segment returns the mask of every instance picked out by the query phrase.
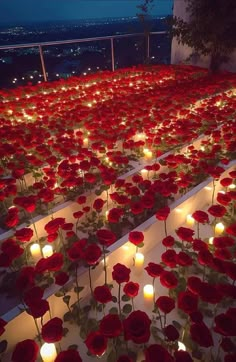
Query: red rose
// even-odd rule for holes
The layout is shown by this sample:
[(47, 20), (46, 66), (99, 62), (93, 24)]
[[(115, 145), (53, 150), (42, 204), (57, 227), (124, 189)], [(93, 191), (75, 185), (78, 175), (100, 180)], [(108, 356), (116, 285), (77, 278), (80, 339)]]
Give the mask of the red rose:
[(137, 283), (135, 283), (131, 281), (127, 283), (124, 286), (123, 290), (125, 294), (131, 298), (133, 298), (138, 295), (139, 289), (139, 284)]
[(87, 337), (85, 341), (85, 343), (90, 353), (93, 355), (101, 356), (106, 350), (107, 348), (107, 338), (104, 336), (98, 331), (92, 331)]
[(170, 267), (170, 268), (174, 268), (176, 265), (176, 254), (175, 250), (170, 249), (166, 251), (162, 254), (161, 258), (163, 263)]
[(181, 266), (189, 266), (193, 264), (193, 261), (191, 257), (185, 252), (181, 252), (183, 251), (179, 252), (176, 256), (176, 263)]
[(160, 276), (160, 282), (163, 286), (168, 288), (170, 289), (175, 288), (178, 284), (178, 280), (173, 272), (169, 271), (163, 271)]
[(166, 296), (160, 296), (156, 301), (155, 303), (158, 308), (164, 313), (167, 314), (171, 312), (175, 307), (175, 300), (173, 298)]
[(55, 233), (47, 235), (47, 241), (51, 243), (52, 242), (56, 240), (58, 236), (58, 233)]
[(154, 278), (155, 278), (161, 275), (162, 271), (163, 271), (163, 267), (161, 265), (154, 263), (150, 262), (146, 268), (145, 266), (145, 269), (150, 276)]
[(131, 231), (129, 234), (129, 241), (135, 245), (138, 246), (140, 244), (144, 241), (144, 237), (143, 232), (137, 231)]
[(224, 362), (235, 362), (236, 358), (236, 353), (231, 353), (233, 354), (229, 354), (225, 355), (224, 360)]
[(199, 210), (195, 211), (192, 215), (193, 219), (199, 223), (209, 223), (209, 217), (207, 213), (203, 211)]
[(157, 219), (161, 221), (165, 221), (167, 218), (170, 212), (170, 208), (166, 206), (167, 207), (164, 207), (158, 210), (155, 215)]
[(35, 362), (37, 359), (38, 354), (39, 350), (39, 347), (34, 340), (28, 339), (24, 340), (24, 341), (17, 343), (13, 352), (11, 359), (12, 362)]
[(188, 289), (194, 294), (197, 294), (198, 296), (199, 293), (202, 281), (201, 280), (199, 277), (191, 276), (192, 277), (188, 277), (187, 284)]
[(203, 323), (193, 323), (190, 328), (190, 333), (192, 340), (198, 344), (199, 346), (208, 348), (214, 345), (211, 333), (208, 327)]
[(73, 350), (75, 349), (71, 349), (69, 350), (60, 352), (57, 356), (54, 362), (82, 362), (82, 360), (78, 352), (79, 351)]
[(42, 299), (40, 300), (32, 300), (29, 305), (29, 311), (31, 315), (35, 318), (39, 318), (43, 317), (45, 313), (49, 311), (49, 304), (47, 300)]
[(78, 197), (76, 201), (77, 201), (77, 203), (81, 205), (86, 203), (86, 196), (81, 195), (81, 196)]
[(101, 211), (103, 207), (106, 202), (107, 201), (102, 200), (104, 199), (98, 198), (96, 199), (95, 200), (93, 204), (93, 208), (97, 211)]
[(109, 314), (105, 316), (104, 316), (102, 320), (100, 321), (100, 325), (99, 329), (100, 331), (105, 337), (110, 338), (118, 337), (122, 332), (122, 324), (118, 315), (116, 314)]
[(32, 267), (23, 267), (20, 272), (18, 276), (16, 282), (16, 288), (22, 291), (27, 289), (33, 286), (34, 282), (35, 273), (35, 269)]
[(216, 199), (219, 204), (226, 206), (229, 206), (227, 205), (231, 202), (231, 198), (230, 193), (223, 194), (222, 192), (218, 192), (217, 197)]
[(174, 245), (175, 241), (175, 240), (172, 236), (168, 236), (166, 237), (162, 240), (162, 244), (166, 247), (172, 247)]
[(131, 269), (126, 267), (125, 265), (118, 263), (114, 266), (113, 267), (112, 276), (113, 280), (114, 280), (119, 284), (123, 283), (124, 282), (128, 282), (130, 277)]
[(5, 328), (3, 328), (7, 325), (7, 321), (6, 323), (1, 317), (0, 320), (0, 336), (5, 332)]
[(217, 217), (223, 217), (227, 211), (227, 210), (224, 206), (220, 205), (212, 205), (209, 209), (208, 207), (208, 211), (212, 216)]
[(194, 239), (192, 243), (193, 250), (195, 251), (208, 250), (208, 243), (205, 242), (200, 239)]
[(44, 294), (44, 290), (38, 286), (35, 286), (25, 292), (24, 295), (24, 302), (29, 306), (35, 302), (36, 300), (36, 302), (42, 299)]
[(84, 214), (83, 212), (79, 210), (79, 211), (73, 213), (73, 217), (76, 219), (80, 219)]
[(228, 234), (233, 235), (231, 236), (236, 236), (236, 223), (230, 225), (226, 228), (225, 232)]
[(174, 360), (170, 353), (161, 345), (157, 344), (152, 344), (154, 345), (150, 345), (145, 351), (145, 361), (148, 362), (157, 362), (157, 357), (160, 362), (174, 362)]
[(107, 218), (110, 223), (118, 223), (120, 219), (120, 218), (124, 213), (123, 209), (119, 208), (112, 208), (114, 209), (110, 209), (108, 214)]
[(221, 178), (220, 183), (223, 187), (227, 187), (233, 183), (233, 179), (228, 177), (226, 177), (222, 179)]
[(236, 327), (235, 320), (230, 316), (225, 313), (221, 313), (215, 317), (215, 326), (214, 330), (218, 333), (225, 336), (236, 336)]
[(231, 237), (225, 236), (221, 236), (223, 237), (214, 237), (213, 241), (213, 245), (217, 248), (222, 248), (229, 247), (233, 246), (235, 242), (233, 238)]
[(234, 350), (235, 346), (231, 339), (229, 337), (225, 337), (223, 338), (222, 339), (220, 345), (224, 352), (230, 352), (230, 351), (232, 352)]
[(164, 328), (164, 334), (168, 339), (170, 341), (174, 341), (178, 339), (179, 337), (179, 333), (177, 329), (172, 325), (169, 325)]
[(141, 214), (144, 210), (144, 206), (141, 201), (135, 201), (137, 202), (132, 202), (130, 205), (130, 207), (132, 214), (137, 215)]
[(34, 234), (32, 229), (30, 228), (21, 228), (23, 229), (16, 230), (15, 235), (15, 236), (18, 240), (22, 242), (26, 242), (30, 241), (31, 237), (32, 239), (33, 234)]
[(63, 336), (63, 322), (60, 318), (56, 317), (54, 317), (45, 324), (42, 326), (42, 330), (41, 331), (43, 340), (48, 343), (52, 343), (57, 342), (61, 340)]
[(16, 205), (21, 207), (27, 211), (27, 212), (31, 213), (35, 211), (36, 205), (36, 196), (32, 195), (28, 195), (30, 196), (22, 196), (16, 197), (13, 201)]
[(198, 297), (197, 295), (192, 293), (189, 291), (182, 291), (184, 292), (179, 292), (178, 297), (178, 308), (182, 310), (187, 314), (197, 311), (198, 307)]
[(84, 258), (88, 265), (94, 265), (98, 263), (100, 256), (101, 258), (102, 252), (100, 248), (97, 244), (91, 244), (87, 246), (84, 252)]
[(71, 247), (67, 252), (70, 260), (75, 261), (80, 259), (83, 258), (84, 254), (84, 249), (87, 243), (87, 241), (86, 239), (82, 239), (73, 243)]
[(179, 350), (174, 352), (175, 362), (193, 362), (193, 360), (187, 351)]
[(10, 262), (11, 261), (17, 258), (23, 254), (24, 253), (24, 249), (19, 246), (15, 240), (11, 239), (8, 239), (4, 241), (1, 246), (1, 249), (5, 255), (6, 259), (8, 259), (9, 258)]
[(60, 273), (56, 274), (55, 279), (55, 284), (62, 286), (67, 283), (67, 282), (69, 279), (69, 275), (67, 273), (63, 272), (58, 272)]
[(100, 244), (104, 246), (109, 246), (113, 244), (116, 240), (116, 236), (112, 231), (105, 229), (99, 229), (96, 234)]
[(187, 228), (183, 227), (179, 227), (176, 231), (177, 236), (182, 240), (185, 241), (191, 242), (193, 240), (194, 230)]
[(94, 297), (96, 301), (100, 303), (105, 304), (111, 301), (112, 301), (112, 295), (110, 289), (105, 285), (103, 286), (99, 286), (95, 287), (94, 292)]
[(51, 271), (58, 271), (62, 268), (64, 261), (64, 259), (63, 254), (59, 253), (53, 253), (53, 254), (45, 259), (46, 270)]
[(61, 226), (65, 223), (65, 218), (61, 218), (59, 217), (57, 218), (56, 218), (48, 222), (44, 227), (45, 231), (49, 234), (52, 234), (57, 233), (57, 232)]
[(19, 220), (18, 211), (18, 209), (14, 207), (14, 208), (9, 209), (8, 212), (8, 213), (5, 219), (5, 225), (9, 227), (9, 228), (14, 227), (18, 224)]
[(199, 264), (203, 265), (207, 265), (207, 266), (211, 265), (211, 264), (213, 260), (213, 256), (209, 250), (200, 250), (198, 254), (198, 260)]
[(133, 311), (123, 322), (124, 330), (124, 336), (125, 340), (131, 340), (135, 343), (140, 344), (147, 343), (150, 337), (150, 329), (151, 321), (146, 313), (142, 311), (138, 310), (137, 311)]

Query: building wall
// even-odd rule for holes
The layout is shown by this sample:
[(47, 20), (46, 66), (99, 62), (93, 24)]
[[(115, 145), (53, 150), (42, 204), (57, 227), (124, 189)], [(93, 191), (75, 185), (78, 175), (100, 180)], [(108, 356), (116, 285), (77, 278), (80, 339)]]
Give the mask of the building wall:
[[(196, 66), (208, 68), (210, 60), (208, 56), (204, 56), (194, 55), (191, 60), (187, 60), (191, 53), (192, 53), (192, 49), (186, 45), (178, 44), (178, 43), (175, 37), (172, 42), (171, 57), (171, 64), (179, 64), (184, 63), (191, 64)], [(188, 21), (188, 15), (186, 12), (186, 4), (185, 0), (174, 0), (174, 4), (173, 15), (181, 18)], [(222, 70), (226, 70), (236, 72), (236, 49), (232, 54), (228, 62), (221, 65)]]

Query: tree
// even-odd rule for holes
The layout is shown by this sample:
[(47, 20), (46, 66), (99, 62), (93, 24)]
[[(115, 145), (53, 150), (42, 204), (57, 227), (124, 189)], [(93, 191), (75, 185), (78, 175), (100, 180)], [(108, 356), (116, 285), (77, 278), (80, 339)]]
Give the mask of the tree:
[(192, 48), (197, 54), (206, 55), (210, 55), (210, 63), (209, 67), (211, 72), (217, 72), (223, 62), (227, 61), (230, 55), (236, 47), (236, 0), (185, 0), (187, 13), (189, 19), (186, 21), (177, 17), (173, 17), (172, 26), (172, 33), (177, 39), (179, 43), (185, 44)]

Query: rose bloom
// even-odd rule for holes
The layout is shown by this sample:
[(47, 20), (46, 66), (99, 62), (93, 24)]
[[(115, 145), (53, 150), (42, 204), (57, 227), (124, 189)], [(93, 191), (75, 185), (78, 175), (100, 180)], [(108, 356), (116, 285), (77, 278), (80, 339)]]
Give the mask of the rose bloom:
[(103, 199), (99, 198), (95, 199), (95, 200), (93, 204), (93, 208), (97, 211), (101, 211), (105, 203), (105, 201)]
[(168, 296), (160, 296), (156, 301), (155, 303), (158, 308), (164, 313), (167, 314), (171, 312), (175, 307), (175, 300), (172, 298)]
[(225, 232), (228, 234), (233, 235), (231, 236), (236, 236), (236, 223), (234, 223), (230, 225), (226, 228)]
[(57, 356), (54, 362), (82, 362), (82, 360), (79, 354), (79, 352), (73, 349), (68, 349), (70, 350), (60, 352)]
[(190, 327), (190, 335), (193, 341), (197, 343), (199, 346), (208, 348), (214, 345), (211, 333), (208, 327), (203, 323), (193, 323)]
[(182, 310), (187, 314), (197, 311), (198, 307), (198, 297), (197, 295), (192, 293), (189, 291), (182, 291), (184, 292), (179, 292), (178, 297), (178, 308)]
[(209, 209), (208, 207), (208, 211), (212, 216), (217, 217), (223, 217), (227, 211), (225, 207), (222, 205), (212, 205)]
[(154, 345), (150, 345), (145, 351), (145, 362), (157, 362), (157, 357), (160, 362), (174, 362), (174, 360), (170, 353), (161, 345), (157, 344), (152, 344)]
[(168, 247), (172, 247), (174, 244), (175, 240), (172, 236), (168, 236), (166, 237), (162, 240), (162, 244), (167, 248)]
[(50, 256), (45, 259), (45, 264), (46, 270), (51, 271), (59, 271), (62, 267), (64, 263), (64, 259), (63, 254), (58, 252), (59, 253), (54, 253)]
[(128, 356), (126, 355), (121, 355), (117, 360), (116, 362), (133, 362), (135, 361)]
[(24, 294), (24, 301), (28, 306), (32, 304), (36, 301), (41, 300), (43, 297), (44, 291), (45, 290), (38, 286), (33, 286), (33, 287), (27, 290)]
[(102, 252), (100, 248), (97, 244), (91, 244), (87, 246), (84, 252), (84, 258), (88, 265), (93, 265), (97, 264), (102, 254)]
[(215, 326), (214, 328), (215, 332), (216, 332), (224, 336), (236, 336), (236, 328), (235, 319), (234, 319), (230, 316), (229, 316), (225, 313), (221, 313), (215, 317)]
[(166, 206), (167, 207), (164, 207), (158, 210), (155, 215), (157, 219), (161, 221), (165, 221), (167, 218), (170, 212), (170, 208)]
[(54, 317), (42, 326), (42, 328), (41, 332), (43, 340), (48, 343), (52, 343), (57, 342), (61, 340), (63, 336), (63, 322), (60, 318), (56, 317)]
[(169, 271), (163, 271), (160, 276), (160, 282), (163, 286), (168, 288), (170, 289), (175, 288), (178, 284), (178, 280), (173, 272)]
[(231, 201), (230, 193), (222, 194), (224, 193), (218, 192), (217, 197), (216, 199), (218, 203), (224, 206), (228, 206)]
[(35, 273), (35, 269), (32, 267), (22, 267), (18, 276), (16, 280), (16, 286), (18, 290), (22, 291), (27, 289), (33, 286), (34, 284)]
[(48, 222), (44, 227), (45, 231), (49, 234), (51, 234), (56, 233), (61, 226), (65, 223), (65, 218), (61, 218), (60, 217), (56, 218)]
[(123, 322), (124, 332), (124, 336), (125, 340), (131, 340), (135, 343), (140, 344), (147, 343), (150, 337), (150, 329), (151, 321), (146, 313), (142, 311), (138, 310), (137, 311), (133, 311)]
[(199, 223), (209, 223), (209, 217), (207, 213), (203, 211), (199, 210), (195, 211), (192, 215), (193, 219)]
[(25, 228), (20, 229), (15, 231), (15, 236), (18, 240), (22, 242), (26, 242), (30, 241), (31, 237), (32, 239), (33, 234), (34, 234), (32, 229), (30, 228), (25, 227)]
[(118, 315), (116, 314), (109, 314), (105, 316), (104, 316), (100, 322), (100, 326), (99, 329), (102, 335), (106, 336), (108, 338), (114, 338), (119, 336), (122, 332), (122, 324)]
[(96, 301), (100, 303), (105, 304), (111, 301), (112, 301), (112, 295), (110, 290), (108, 286), (104, 285), (105, 286), (99, 286), (95, 287), (94, 292), (94, 297)]
[(167, 337), (169, 341), (174, 341), (178, 339), (179, 337), (179, 333), (177, 329), (172, 325), (169, 325), (164, 328), (164, 333), (166, 337)]
[(127, 283), (124, 286), (123, 290), (124, 292), (128, 297), (133, 298), (138, 295), (139, 289), (139, 284), (137, 283), (135, 283), (131, 281)]
[(155, 278), (161, 275), (162, 271), (163, 271), (163, 267), (160, 265), (155, 263), (149, 262), (148, 266), (146, 267), (145, 268), (145, 269), (150, 276), (154, 278)]
[(187, 228), (183, 227), (179, 227), (176, 231), (177, 236), (183, 241), (186, 241), (191, 242), (193, 240), (194, 230)]
[(100, 244), (107, 247), (113, 244), (116, 240), (116, 236), (112, 231), (105, 229), (99, 229), (96, 234)]
[(188, 289), (194, 294), (197, 294), (198, 295), (200, 290), (201, 284), (202, 282), (200, 278), (195, 276), (190, 276), (192, 277), (188, 277), (187, 284)]
[(29, 307), (29, 311), (31, 315), (35, 318), (39, 318), (43, 317), (45, 313), (49, 311), (49, 304), (47, 300), (42, 299), (40, 300), (34, 300), (30, 302)]
[(113, 280), (120, 284), (124, 282), (128, 282), (130, 277), (131, 269), (126, 267), (125, 265), (118, 263), (114, 266), (113, 267), (112, 276)]
[(38, 354), (39, 350), (39, 347), (35, 341), (30, 339), (27, 339), (23, 341), (18, 343), (17, 344), (13, 352), (11, 359), (12, 362), (35, 362), (37, 359)]
[(225, 178), (224, 178), (220, 180), (220, 184), (224, 187), (227, 187), (233, 183), (233, 179), (228, 177), (227, 177)]
[(69, 279), (69, 275), (67, 273), (63, 272), (59, 272), (59, 273), (55, 275), (55, 284), (62, 286), (67, 283), (67, 282)]
[(104, 336), (98, 331), (92, 331), (94, 332), (90, 332), (85, 341), (85, 343), (90, 353), (93, 355), (101, 356), (106, 350), (107, 348), (107, 338)]
[(176, 254), (175, 250), (170, 249), (166, 251), (161, 255), (162, 262), (171, 268), (174, 268), (176, 265)]
[(183, 251), (179, 252), (176, 256), (176, 263), (181, 266), (189, 266), (193, 264), (193, 261), (191, 257), (185, 252), (181, 252)]
[(213, 241), (213, 245), (217, 248), (222, 248), (229, 247), (233, 246), (235, 242), (233, 238), (228, 236), (223, 236), (221, 237), (214, 237)]
[(110, 223), (118, 223), (121, 217), (124, 213), (124, 210), (120, 208), (112, 208), (114, 209), (110, 209), (108, 214), (107, 218)]
[(144, 237), (143, 232), (137, 231), (131, 231), (129, 234), (129, 241), (135, 245), (138, 246), (140, 244), (144, 241)]

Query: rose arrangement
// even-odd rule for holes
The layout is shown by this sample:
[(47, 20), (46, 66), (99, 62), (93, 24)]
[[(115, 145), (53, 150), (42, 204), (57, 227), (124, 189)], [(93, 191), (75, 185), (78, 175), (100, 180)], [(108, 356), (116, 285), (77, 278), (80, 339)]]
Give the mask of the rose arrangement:
[[(32, 340), (27, 340), (17, 345), (12, 355), (14, 361), (22, 360), (24, 350), (29, 353), (27, 361), (34, 361), (38, 355), (38, 345), (44, 341), (48, 343), (59, 342), (68, 332), (61, 318), (54, 317), (40, 327), (36, 319), (51, 313), (48, 301), (43, 298), (45, 288), (54, 283), (61, 287), (59, 294), (69, 310), (64, 317), (64, 322), (77, 323), (80, 333), (91, 356), (100, 356), (106, 351), (106, 361), (133, 361), (138, 353), (137, 346), (142, 346), (146, 360), (154, 360), (157, 352), (164, 360), (189, 361), (194, 357), (202, 359), (201, 347), (206, 348), (213, 346), (212, 331), (204, 320), (205, 315), (210, 318), (210, 313), (201, 303), (217, 304), (222, 313), (215, 316), (214, 322), (222, 320), (222, 324), (229, 320), (233, 311), (225, 310), (222, 301), (224, 295), (234, 300), (233, 292), (219, 292), (211, 279), (217, 272), (231, 278), (234, 274), (233, 263), (228, 262), (234, 253), (234, 190), (216, 194), (218, 205), (214, 205), (215, 196), (213, 191), (212, 205), (208, 211), (196, 210), (192, 216), (197, 224), (197, 239), (194, 240), (194, 231), (185, 227), (179, 228), (174, 236), (168, 234), (169, 201), (197, 184), (209, 174), (214, 178), (213, 189), (224, 169), (216, 165), (219, 160), (225, 164), (234, 158), (233, 149), (234, 140), (230, 137), (233, 125), (229, 113), (215, 105), (220, 120), (207, 120), (193, 127), (188, 140), (181, 131), (181, 123), (177, 117), (174, 135), (166, 140), (166, 149), (180, 145), (206, 129), (206, 139), (199, 149), (189, 146), (186, 153), (178, 152), (146, 166), (147, 176), (134, 175), (131, 182), (116, 178), (126, 167), (107, 166), (107, 162), (125, 166), (135, 153), (126, 155), (114, 150), (109, 153), (109, 160), (103, 159), (105, 151), (98, 147), (97, 143), (105, 144), (112, 149), (117, 141), (124, 139), (123, 150), (140, 149), (144, 141), (137, 141), (133, 148), (131, 140), (134, 134), (131, 130), (128, 139), (122, 126), (118, 138), (109, 145), (105, 135), (94, 132), (93, 121), (87, 125), (91, 143), (87, 149), (84, 145), (82, 132), (58, 129), (57, 135), (38, 125), (48, 142), (49, 148), (40, 146), (30, 149), (26, 147), (27, 131), (24, 136), (19, 159), (11, 156), (15, 152), (4, 141), (2, 163), (6, 170), (12, 170), (11, 178), (3, 180), (2, 206), (7, 209), (5, 220), (6, 225), (14, 228), (24, 219), (31, 221), (34, 228), (25, 227), (15, 230), (14, 237), (3, 242), (1, 247), (0, 266), (21, 270), (17, 273), (16, 286), (23, 300), (24, 307), (36, 322), (38, 338), (37, 343)], [(107, 249), (121, 236), (120, 231), (133, 228), (154, 214), (164, 225), (165, 236), (163, 243), (167, 250), (162, 254), (161, 263), (149, 263), (146, 269), (149, 276), (169, 290), (170, 296), (162, 296), (153, 301), (152, 319), (145, 311), (135, 309), (135, 299), (139, 295), (140, 285), (130, 279), (130, 269), (118, 262), (114, 267), (112, 277), (117, 289), (117, 297), (113, 293), (107, 277)], [(74, 220), (71, 224), (62, 217), (54, 217), (45, 225), (46, 239), (39, 236), (33, 218), (39, 210), (50, 214), (55, 204), (55, 197), (72, 198), (72, 190), (80, 209), (74, 213)], [(232, 233), (233, 237), (214, 238), (213, 250), (201, 237), (201, 225), (209, 223), (212, 216), (214, 224), (224, 216), (228, 225), (227, 232)], [(22, 261), (27, 263), (30, 243), (34, 236), (39, 243), (52, 242), (55, 252), (48, 257), (42, 258), (34, 265), (22, 266)], [(91, 302), (87, 305), (82, 305), (80, 295), (83, 289), (78, 283), (78, 273), (82, 264), (89, 270)], [(76, 345), (59, 353), (55, 361), (82, 360)], [(93, 287), (91, 273), (97, 266), (103, 258), (104, 285)], [(187, 319), (185, 328), (178, 322), (167, 324), (168, 315), (175, 307), (182, 311), (181, 318)], [(146, 143), (159, 155), (157, 136), (153, 122), (153, 133), (146, 130)], [(65, 151), (75, 136), (77, 137), (76, 147), (83, 152), (85, 159), (76, 158)], [(133, 230), (129, 235), (137, 250), (142, 247), (145, 241), (142, 233)], [(231, 349), (226, 350), (226, 361), (234, 358), (233, 329), (223, 334), (231, 345)], [(97, 197), (89, 207), (86, 196), (80, 194), (85, 190), (90, 191), (95, 182), (98, 186)], [(70, 275), (75, 280), (74, 291), (78, 300), (72, 304), (66, 287)], [(121, 73), (117, 80), (120, 84), (120, 94), (127, 92), (129, 85)], [(193, 292), (190, 285), (194, 273), (204, 274), (202, 279), (193, 279), (193, 284), (198, 284), (200, 289)], [(220, 181), (225, 188), (232, 185), (235, 177), (234, 173)], [(36, 181), (29, 187), (25, 179), (26, 172), (32, 170)], [(140, 83), (140, 73), (146, 82), (150, 77), (149, 72), (139, 70), (136, 75), (138, 88)], [(188, 347), (189, 352), (178, 350), (177, 343), (181, 338)], [(217, 103), (217, 96), (213, 96), (209, 103), (203, 107), (202, 112)], [(229, 108), (233, 103), (229, 92), (222, 97)], [(89, 111), (88, 117), (96, 117), (84, 100), (82, 111)], [(76, 81), (71, 80), (71, 97), (75, 96)], [(26, 118), (31, 129), (35, 128), (29, 121), (33, 110), (28, 109)], [(183, 118), (192, 114), (190, 110), (179, 110)], [(11, 99), (3, 110), (4, 115), (14, 103)], [(104, 208), (110, 205), (106, 221), (103, 215)], [(210, 358), (217, 360), (217, 353), (212, 349)], [(118, 307), (111, 308), (107, 314), (109, 303), (117, 303)], [(50, 167), (45, 167), (44, 160), (50, 148), (50, 156), (45, 160)], [(105, 314), (96, 319), (92, 316), (95, 312)], [(102, 158), (97, 157), (91, 150), (98, 150)], [(183, 78), (191, 76), (191, 69), (187, 70)], [(109, 94), (105, 94), (106, 102), (114, 98)], [(8, 209), (8, 203), (13, 201), (16, 206)], [(168, 172), (160, 172), (161, 167), (168, 167)], [(221, 290), (230, 289), (227, 281)], [(90, 96), (94, 91), (92, 83), (89, 88)], [(186, 285), (183, 281), (188, 272), (189, 276)], [(219, 334), (219, 329), (216, 324), (213, 331)], [(37, 97), (37, 93), (32, 95), (32, 103)], [(214, 128), (224, 122), (219, 131)], [(208, 290), (211, 298), (204, 297)], [(150, 127), (150, 119), (144, 127)], [(45, 123), (51, 126), (50, 118)], [(196, 269), (196, 260), (201, 267)], [(27, 154), (31, 150), (35, 157)], [(192, 336), (189, 343), (186, 336)], [(2, 330), (6, 324), (2, 320)], [(205, 75), (201, 82), (206, 83)], [(16, 121), (15, 131), (19, 128)], [(117, 94), (117, 103), (121, 100)], [(60, 186), (54, 186), (59, 180)], [(108, 192), (111, 186), (114, 192)], [(55, 157), (55, 150), (60, 152)], [(188, 98), (193, 101), (194, 95)]]

